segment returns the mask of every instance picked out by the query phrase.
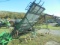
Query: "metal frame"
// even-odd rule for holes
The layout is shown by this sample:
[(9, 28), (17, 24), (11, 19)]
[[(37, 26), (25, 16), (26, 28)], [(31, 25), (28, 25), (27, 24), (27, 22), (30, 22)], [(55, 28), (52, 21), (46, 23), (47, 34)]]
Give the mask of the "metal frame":
[[(43, 5), (40, 6), (39, 4), (41, 1), (37, 4), (37, 3), (34, 2), (37, 0), (33, 1), (33, 4), (32, 2), (28, 9), (27, 14), (26, 12), (25, 16), (19, 24), (19, 25), (16, 26), (19, 27), (18, 30), (21, 30), (21, 26), (26, 18), (27, 22), (28, 20), (29, 25), (33, 28), (34, 23), (32, 26), (31, 24), (27, 18), (26, 15), (27, 17), (28, 13), (30, 13), (36, 15), (40, 15), (42, 14), (41, 13), (46, 9), (41, 6)], [(34, 10), (36, 6), (40, 7), (39, 9), (42, 8), (44, 10), (40, 12), (40, 14), (39, 14), (36, 13), (39, 11), (38, 9), (37, 12), (35, 13), (33, 13), (30, 11), (32, 6), (34, 5), (33, 11)], [(37, 21), (38, 21), (38, 20), (37, 19)]]

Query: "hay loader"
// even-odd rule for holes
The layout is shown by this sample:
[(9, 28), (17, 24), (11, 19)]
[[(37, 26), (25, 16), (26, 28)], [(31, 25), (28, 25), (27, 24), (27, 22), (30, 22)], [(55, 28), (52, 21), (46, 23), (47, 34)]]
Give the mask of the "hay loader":
[[(24, 33), (30, 31), (31, 31), (35, 33), (35, 30), (33, 26), (36, 24), (39, 19), (41, 15), (45, 9), (45, 8), (41, 6), (44, 4), (39, 5), (39, 4), (41, 1), (39, 3), (35, 3), (36, 0), (34, 1), (29, 3), (29, 4), (26, 8), (27, 12), (24, 17), (21, 21), (15, 24), (15, 28), (13, 32), (12, 33), (16, 31), (17, 29), (20, 33)], [(7, 43), (13, 39), (11, 34), (9, 33), (4, 32), (0, 34), (0, 44), (3, 45), (7, 44)]]

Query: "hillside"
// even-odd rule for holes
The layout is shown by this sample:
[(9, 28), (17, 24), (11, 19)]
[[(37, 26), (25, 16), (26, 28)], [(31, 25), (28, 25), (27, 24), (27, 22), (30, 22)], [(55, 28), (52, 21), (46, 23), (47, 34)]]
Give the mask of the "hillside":
[[(7, 17), (11, 18), (11, 19), (16, 17), (17, 18), (23, 18), (25, 14), (24, 12), (14, 12), (4, 11), (0, 11), (0, 18), (4, 18)], [(49, 19), (54, 19), (54, 16), (53, 15), (45, 14), (41, 14), (40, 18), (39, 19), (38, 23), (42, 23)], [(45, 19), (46, 19), (46, 20), (45, 21)]]
[(19, 12), (21, 13), (16, 12), (12, 12), (6, 11), (0, 11), (0, 18), (8, 17), (11, 18), (15, 18), (15, 17), (19, 18), (23, 18), (25, 14), (24, 12)]

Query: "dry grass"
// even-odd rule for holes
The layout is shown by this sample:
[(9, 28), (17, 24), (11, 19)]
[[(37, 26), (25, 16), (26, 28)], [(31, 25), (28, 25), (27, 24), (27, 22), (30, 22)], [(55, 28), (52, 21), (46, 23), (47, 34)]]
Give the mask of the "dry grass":
[[(60, 43), (60, 37), (59, 36), (55, 36), (47, 34), (42, 35), (44, 34), (36, 34), (36, 37), (34, 39), (33, 36), (31, 33), (27, 33), (29, 34), (25, 34), (16, 39), (12, 39), (12, 41), (11, 41), (6, 45), (45, 45), (45, 43), (52, 40), (57, 42)], [(9, 32), (10, 32), (10, 29), (6, 28), (1, 28), (0, 31), (0, 33), (4, 31)]]
[[(51, 41), (55, 41), (59, 43), (60, 43), (60, 37), (55, 36), (47, 34), (43, 35), (39, 34), (37, 34), (37, 37), (33, 38), (32, 37), (32, 35), (30, 33), (22, 36), (21, 36), (17, 39), (13, 39), (12, 41), (7, 44), (10, 45), (45, 45), (46, 42)], [(31, 37), (29, 37), (30, 35)]]

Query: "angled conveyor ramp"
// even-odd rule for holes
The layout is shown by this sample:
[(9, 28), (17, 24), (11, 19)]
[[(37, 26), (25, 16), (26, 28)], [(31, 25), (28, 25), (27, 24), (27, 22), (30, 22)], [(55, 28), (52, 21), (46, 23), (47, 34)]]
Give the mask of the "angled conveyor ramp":
[(46, 9), (44, 8), (43, 7), (39, 5), (34, 2), (29, 6), (29, 8), (26, 14), (25, 15), (25, 16), (19, 24), (18, 26), (18, 30), (21, 31), (27, 30), (33, 27), (34, 25), (38, 20), (38, 19), (41, 15), (41, 13), (44, 13), (42, 12)]

